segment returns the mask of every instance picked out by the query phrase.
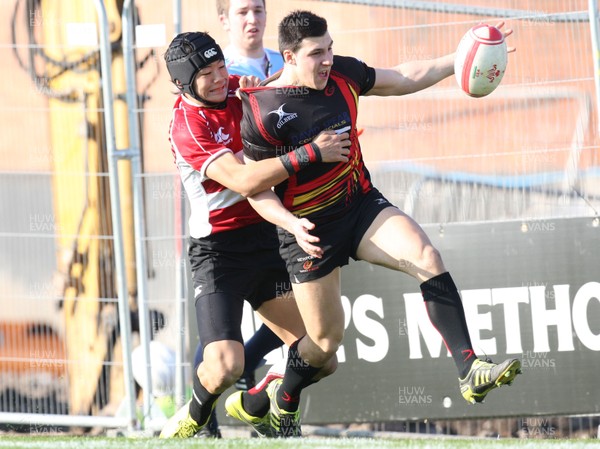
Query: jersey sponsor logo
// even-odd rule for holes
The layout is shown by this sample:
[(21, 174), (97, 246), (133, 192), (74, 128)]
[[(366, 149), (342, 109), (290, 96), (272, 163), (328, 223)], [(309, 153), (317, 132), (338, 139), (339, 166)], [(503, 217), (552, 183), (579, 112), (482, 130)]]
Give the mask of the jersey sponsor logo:
[(327, 96), (331, 96), (333, 95), (335, 91), (335, 86), (333, 85), (329, 85), (325, 90), (325, 95)]
[(216, 142), (222, 144), (226, 145), (232, 141), (229, 134), (224, 133), (224, 128), (220, 127), (217, 132), (214, 136)]
[(216, 48), (213, 47), (205, 51), (204, 54), (205, 58), (210, 58), (216, 56), (217, 54)]
[(298, 114), (294, 112), (286, 112), (282, 109), (285, 105), (285, 103), (284, 103), (276, 110), (271, 111), (267, 114), (275, 114), (279, 116), (279, 119), (276, 126), (279, 129), (286, 123), (298, 117)]
[(313, 260), (306, 260), (302, 263), (302, 267), (299, 271), (299, 273), (306, 273), (318, 270), (319, 269), (319, 265), (314, 264)]

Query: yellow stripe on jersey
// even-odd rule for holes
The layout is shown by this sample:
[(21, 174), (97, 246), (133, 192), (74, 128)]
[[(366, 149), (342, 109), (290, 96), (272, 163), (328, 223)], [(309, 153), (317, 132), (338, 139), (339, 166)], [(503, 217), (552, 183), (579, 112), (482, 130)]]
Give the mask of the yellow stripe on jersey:
[(342, 172), (328, 183), (318, 188), (314, 189), (310, 191), (305, 194), (298, 195), (294, 197), (293, 206), (296, 207), (311, 200), (329, 190), (343, 178), (347, 175), (350, 170), (352, 170), (352, 166), (348, 165)]
[(300, 217), (303, 217), (317, 211), (322, 210), (339, 201), (339, 199), (345, 195), (345, 191), (340, 191), (339, 193), (330, 198), (326, 201), (318, 203), (314, 206), (295, 211), (294, 210), (294, 214)]
[[(359, 175), (356, 170), (358, 163), (357, 154), (354, 159), (350, 161), (346, 167), (333, 179), (329, 182), (317, 188), (306, 193), (294, 196), (292, 206), (296, 215), (302, 217), (306, 216), (317, 211), (325, 209), (337, 202), (346, 195), (346, 188), (343, 189), (331, 197), (312, 206), (301, 208), (302, 204), (309, 202), (335, 187), (338, 183), (348, 176), (349, 172), (355, 172), (350, 175), (354, 183), (359, 183)], [(358, 94), (351, 84), (346, 83), (354, 99), (355, 104), (358, 105), (359, 99)]]
[(353, 85), (347, 84), (354, 98), (356, 106), (357, 105), (358, 105), (359, 100), (359, 96), (358, 95), (352, 86)]

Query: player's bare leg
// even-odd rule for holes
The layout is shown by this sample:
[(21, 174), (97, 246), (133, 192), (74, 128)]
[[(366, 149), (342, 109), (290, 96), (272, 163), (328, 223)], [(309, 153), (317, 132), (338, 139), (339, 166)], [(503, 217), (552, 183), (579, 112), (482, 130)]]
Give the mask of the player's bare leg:
[(257, 311), (263, 321), (285, 344), (289, 346), (295, 341), (302, 337), (306, 332), (305, 327), (296, 302), (293, 292), (290, 291), (283, 295), (269, 301), (265, 301)]
[(389, 207), (380, 212), (366, 232), (359, 245), (357, 255), (360, 259), (368, 262), (395, 270), (404, 272), (414, 277), (422, 283), (446, 271), (439, 252), (434, 248), (425, 232), (413, 219), (395, 207)]
[(480, 361), (475, 355), (470, 339), (461, 298), (451, 276), (446, 270), (440, 255), (420, 226), (411, 218), (395, 207), (389, 207), (380, 212), (363, 237), (357, 250), (357, 257), (363, 260), (411, 275), (421, 282), (421, 289), (430, 320), (434, 326), (440, 333), (453, 357), (459, 373), (460, 388), (464, 398), (470, 403), (481, 402), (489, 391), (498, 386), (511, 383), (515, 376), (520, 373), (520, 363), (518, 359), (510, 359), (499, 365)]
[(337, 364), (336, 352), (343, 337), (344, 329), (344, 314), (340, 297), (340, 271), (337, 267), (331, 274), (317, 280), (293, 285), (296, 303), (307, 333), (290, 344), (284, 378), (270, 382), (267, 390), (270, 400), (271, 423), (275, 436), (292, 437), (301, 435), (298, 409), (301, 390), (335, 371)]
[(224, 340), (210, 343), (204, 348), (204, 359), (197, 369), (197, 375), (205, 389), (212, 394), (220, 394), (236, 382), (242, 373), (244, 366), (244, 350), (243, 345), (239, 342), (231, 340)]
[[(272, 429), (270, 423), (270, 399), (267, 393), (267, 382), (260, 382), (257, 386), (246, 392), (239, 391), (229, 396), (226, 401), (225, 407), (229, 415), (253, 427), (259, 436), (267, 437), (272, 436)], [(288, 291), (272, 300), (264, 302), (258, 310), (262, 320), (286, 345), (290, 346), (304, 335), (306, 331), (295, 301), (293, 293)]]
[(306, 337), (301, 340), (298, 345), (298, 350), (301, 357), (315, 367), (322, 367), (335, 355), (344, 336), (344, 312), (341, 301), (341, 289), (340, 268), (335, 268), (331, 273), (319, 279), (299, 284), (292, 284), (298, 307), (306, 328)]
[[(272, 417), (269, 412), (276, 404), (271, 405), (275, 398), (269, 397), (267, 388), (279, 388), (279, 383), (270, 387), (267, 382), (259, 382), (256, 387), (246, 392), (237, 392), (233, 394), (226, 400), (225, 407), (229, 415), (251, 426), (262, 437), (279, 436), (297, 436), (299, 432), (299, 424), (294, 421), (291, 426), (284, 426), (283, 432), (281, 424), (281, 413), (276, 409), (276, 433), (271, 425)], [(306, 333), (305, 327), (292, 292), (289, 293), (263, 303), (258, 312), (264, 322), (283, 340), (285, 344), (293, 348), (295, 343), (303, 337)], [(334, 371), (335, 365), (335, 358), (318, 368), (310, 382), (315, 382)], [(290, 352), (296, 351), (292, 348)], [(278, 375), (277, 380), (281, 380)]]
[[(237, 391), (228, 397), (225, 402), (225, 407), (227, 414), (252, 427), (257, 434), (262, 437), (267, 437), (272, 436), (272, 430), (270, 422), (269, 410), (270, 404), (269, 398), (266, 392), (266, 388), (259, 390), (253, 388), (247, 391)], [(288, 341), (293, 340), (293, 333), (289, 333)], [(242, 361), (244, 356), (242, 346)], [(241, 370), (238, 375), (243, 374)]]

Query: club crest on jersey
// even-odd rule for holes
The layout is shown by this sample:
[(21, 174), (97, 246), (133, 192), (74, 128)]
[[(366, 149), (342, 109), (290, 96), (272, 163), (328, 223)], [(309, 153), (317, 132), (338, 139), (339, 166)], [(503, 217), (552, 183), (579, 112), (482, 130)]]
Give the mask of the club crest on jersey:
[(267, 114), (276, 114), (280, 117), (276, 125), (277, 128), (279, 129), (286, 123), (298, 117), (298, 114), (294, 112), (287, 112), (283, 111), (283, 107), (285, 106), (285, 102), (276, 110), (271, 111)]
[(224, 145), (229, 143), (232, 139), (230, 138), (230, 134), (225, 134), (223, 130), (225, 128), (221, 127), (220, 127), (217, 132), (214, 136), (214, 138), (217, 143), (224, 144)]

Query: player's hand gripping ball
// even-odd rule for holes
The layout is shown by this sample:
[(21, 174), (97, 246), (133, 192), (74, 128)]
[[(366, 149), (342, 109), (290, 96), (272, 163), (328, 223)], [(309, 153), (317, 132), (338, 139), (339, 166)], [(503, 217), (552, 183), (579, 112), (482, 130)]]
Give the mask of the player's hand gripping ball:
[(460, 88), (468, 95), (474, 97), (482, 97), (488, 95), (498, 87), (504, 75), (508, 61), (506, 44), (503, 32), (495, 27), (484, 24), (479, 24), (470, 29), (462, 38), (457, 48), (454, 62), (455, 76)]

